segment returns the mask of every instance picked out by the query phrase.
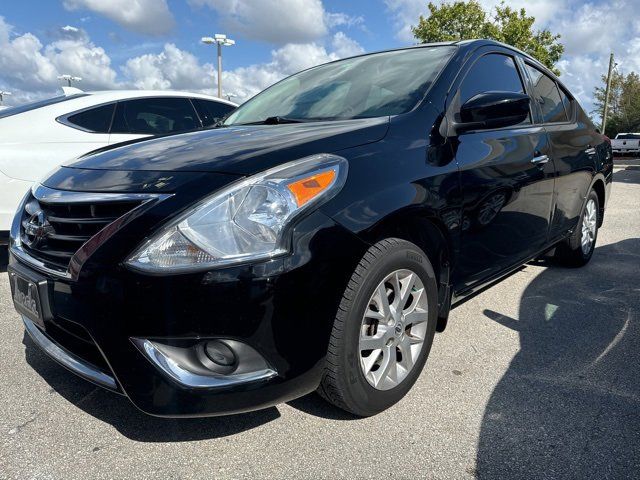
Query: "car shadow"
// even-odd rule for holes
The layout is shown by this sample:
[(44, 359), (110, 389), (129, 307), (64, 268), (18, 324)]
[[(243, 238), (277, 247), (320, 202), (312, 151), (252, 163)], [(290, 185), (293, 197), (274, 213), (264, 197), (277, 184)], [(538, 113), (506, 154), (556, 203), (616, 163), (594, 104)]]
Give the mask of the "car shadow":
[(485, 310), (485, 316), (519, 333), (520, 349), (490, 397), (483, 417), (477, 454), (476, 473), (479, 478), (640, 478), (640, 257), (640, 239), (634, 238), (597, 248), (590, 263), (582, 269), (548, 268), (534, 279), (523, 294), (517, 320), (504, 315), (498, 310)]
[(628, 166), (625, 168), (614, 172), (614, 176), (615, 182), (623, 183), (628, 184), (640, 184), (640, 166)]
[(201, 418), (185, 418), (177, 419), (153, 417), (141, 412), (125, 397), (95, 386), (69, 372), (52, 360), (25, 334), (23, 340), (27, 362), (50, 386), (49, 394), (59, 394), (71, 403), (90, 415), (113, 426), (123, 435), (132, 440), (142, 442), (173, 442), (192, 441), (219, 438), (239, 433), (263, 425), (280, 417), (278, 410), (274, 407), (244, 414)]

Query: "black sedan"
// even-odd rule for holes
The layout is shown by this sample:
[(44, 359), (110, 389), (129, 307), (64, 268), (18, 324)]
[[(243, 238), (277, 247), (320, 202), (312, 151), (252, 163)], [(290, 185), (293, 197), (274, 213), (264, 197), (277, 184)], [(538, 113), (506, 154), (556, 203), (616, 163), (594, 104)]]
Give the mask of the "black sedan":
[(145, 413), (163, 416), (199, 416), (248, 411), (284, 402), (316, 390), (334, 405), (360, 416), (374, 415), (402, 398), (420, 375), (436, 332), (445, 328), (450, 308), (534, 258), (553, 249), (559, 262), (572, 266), (584, 265), (592, 256), (612, 183), (612, 149), (565, 86), (537, 60), (508, 46), (484, 40), (420, 46), (359, 56), (312, 68), (285, 79), (250, 100), (211, 130), (163, 137), (100, 151), (58, 169), (25, 196), (12, 228), (9, 272), (14, 302), (32, 339), (58, 362), (88, 380), (126, 396)]

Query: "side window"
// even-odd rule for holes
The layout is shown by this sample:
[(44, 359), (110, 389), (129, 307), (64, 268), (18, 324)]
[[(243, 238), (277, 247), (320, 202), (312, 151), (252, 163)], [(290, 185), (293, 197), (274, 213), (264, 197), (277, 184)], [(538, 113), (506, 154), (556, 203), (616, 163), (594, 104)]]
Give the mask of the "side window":
[(111, 124), (115, 103), (112, 103), (83, 111), (67, 117), (67, 122), (82, 128), (83, 129), (96, 133), (109, 133), (109, 129)]
[(196, 129), (200, 126), (195, 112), (188, 98), (143, 98), (118, 102), (112, 126), (111, 133), (124, 133), (156, 135), (182, 132)]
[(527, 64), (526, 66), (527, 72), (531, 79), (533, 86), (536, 99), (540, 105), (542, 112), (544, 123), (563, 122), (569, 121), (565, 111), (565, 107), (556, 83), (554, 80), (536, 68)]
[(210, 126), (236, 108), (231, 105), (225, 104), (224, 103), (195, 98), (190, 100), (192, 100), (193, 104), (196, 109), (204, 127)]
[[(513, 58), (509, 56), (501, 54), (487, 54), (477, 60), (467, 73), (459, 88), (459, 101), (461, 106), (468, 100), (478, 94), (491, 91), (505, 91), (519, 93), (525, 93), (524, 86)], [(529, 118), (522, 123), (527, 124), (531, 123)]]
[(570, 121), (573, 117), (573, 102), (571, 98), (564, 89), (560, 86), (559, 89), (563, 105), (564, 105), (566, 113)]

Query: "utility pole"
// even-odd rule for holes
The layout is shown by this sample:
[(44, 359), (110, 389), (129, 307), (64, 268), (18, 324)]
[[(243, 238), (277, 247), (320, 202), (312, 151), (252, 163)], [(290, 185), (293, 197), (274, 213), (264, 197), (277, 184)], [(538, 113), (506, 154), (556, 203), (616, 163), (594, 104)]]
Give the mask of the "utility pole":
[(214, 37), (202, 37), (201, 41), (205, 44), (217, 44), (217, 65), (218, 87), (217, 85), (218, 93), (218, 98), (223, 98), (222, 91), (222, 46), (232, 46), (235, 44), (235, 40), (230, 39), (224, 34), (215, 34)]
[(614, 54), (611, 52), (610, 57), (608, 71), (605, 93), (605, 99), (603, 112), (602, 125), (602, 134), (605, 134), (605, 132), (609, 107), (609, 99), (611, 86), (612, 74), (614, 66)]

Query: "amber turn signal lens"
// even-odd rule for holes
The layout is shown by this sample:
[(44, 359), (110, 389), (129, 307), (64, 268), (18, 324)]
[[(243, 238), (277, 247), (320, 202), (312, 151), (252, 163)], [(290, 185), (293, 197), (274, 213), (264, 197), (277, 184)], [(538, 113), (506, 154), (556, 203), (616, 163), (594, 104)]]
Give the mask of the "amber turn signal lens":
[(332, 183), (336, 175), (335, 170), (328, 170), (296, 181), (288, 185), (288, 188), (294, 196), (298, 207), (300, 207), (304, 205), (328, 188)]

